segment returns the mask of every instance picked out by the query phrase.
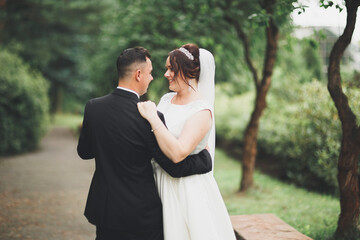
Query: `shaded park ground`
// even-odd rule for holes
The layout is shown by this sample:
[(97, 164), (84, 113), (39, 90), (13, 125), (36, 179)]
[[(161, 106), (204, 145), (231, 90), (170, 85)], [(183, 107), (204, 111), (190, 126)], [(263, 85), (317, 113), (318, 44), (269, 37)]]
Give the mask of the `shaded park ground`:
[(88, 223), (83, 213), (89, 186), (94, 168), (94, 161), (83, 161), (77, 155), (76, 150), (77, 140), (69, 129), (63, 128), (53, 128), (42, 141), (38, 150), (31, 153), (5, 158), (0, 158), (0, 240), (6, 240), (36, 240), (48, 239), (57, 240), (70, 239), (74, 240), (95, 239), (95, 227)]

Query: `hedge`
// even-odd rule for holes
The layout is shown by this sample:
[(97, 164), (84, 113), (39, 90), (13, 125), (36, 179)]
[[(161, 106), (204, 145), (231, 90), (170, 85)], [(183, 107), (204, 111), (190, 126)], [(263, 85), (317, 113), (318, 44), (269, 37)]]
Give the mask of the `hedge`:
[(0, 49), (0, 156), (10, 155), (29, 151), (35, 149), (46, 130), (48, 115), (49, 101), (47, 96), (48, 84), (41, 74), (33, 70), (23, 62), (21, 58), (5, 49)]

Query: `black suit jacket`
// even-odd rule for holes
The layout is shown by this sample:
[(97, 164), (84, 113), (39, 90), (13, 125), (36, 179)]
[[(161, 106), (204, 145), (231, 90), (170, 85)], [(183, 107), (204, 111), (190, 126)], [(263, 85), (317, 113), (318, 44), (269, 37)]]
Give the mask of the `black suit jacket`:
[(174, 177), (179, 177), (209, 172), (212, 167), (211, 158), (207, 150), (204, 150), (197, 155), (190, 156), (182, 162), (175, 164), (160, 151), (154, 135), (151, 131), (151, 126), (139, 113), (137, 108), (138, 98), (135, 94), (121, 89), (117, 89), (111, 94), (91, 100), (86, 104), (82, 129), (80, 135), (77, 150), (80, 157), (84, 159), (90, 159), (95, 158), (96, 169), (94, 173), (89, 192), (85, 210), (85, 215), (89, 222), (97, 226), (123, 230), (146, 231), (162, 228), (162, 207), (155, 183), (150, 159), (155, 158), (161, 167)]

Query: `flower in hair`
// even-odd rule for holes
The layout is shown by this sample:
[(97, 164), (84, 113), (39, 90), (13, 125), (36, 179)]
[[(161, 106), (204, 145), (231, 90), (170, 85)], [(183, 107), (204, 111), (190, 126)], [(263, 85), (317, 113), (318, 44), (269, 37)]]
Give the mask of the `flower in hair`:
[(185, 48), (181, 47), (180, 49), (179, 47), (179, 51), (180, 51), (186, 55), (190, 60), (194, 60), (194, 56)]

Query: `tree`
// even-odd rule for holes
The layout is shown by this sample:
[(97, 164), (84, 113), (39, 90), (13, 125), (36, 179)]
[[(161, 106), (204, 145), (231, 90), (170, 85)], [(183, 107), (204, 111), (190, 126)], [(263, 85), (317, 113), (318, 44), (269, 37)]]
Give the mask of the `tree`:
[(49, 94), (51, 101), (51, 112), (61, 111), (63, 92), (71, 92), (78, 95), (84, 91), (86, 82), (86, 74), (80, 72), (81, 64), (88, 59), (92, 52), (100, 26), (100, 21), (99, 16), (106, 7), (106, 3), (99, 4), (97, 1), (88, 1), (76, 0), (72, 1), (30, 0), (19, 0), (15, 1), (0, 1), (0, 8), (2, 20), (0, 26), (1, 44), (9, 48), (18, 54), (34, 68), (39, 70), (50, 83), (50, 90)]
[[(347, 97), (342, 88), (342, 81), (340, 71), (340, 62), (345, 50), (350, 43), (355, 27), (357, 11), (360, 5), (360, 1), (356, 0), (345, 0), (347, 15), (347, 22), (343, 33), (334, 44), (330, 54), (328, 70), (328, 90), (335, 104), (342, 126), (342, 135), (341, 148), (338, 163), (338, 179), (340, 191), (340, 202), (341, 212), (339, 217), (337, 231), (336, 229), (335, 237), (350, 239), (359, 239), (360, 234), (358, 229), (359, 213), (359, 208), (360, 204), (359, 199), (358, 169), (358, 165), (360, 154), (360, 127), (356, 121), (356, 117), (349, 105)], [(325, 8), (329, 5), (322, 0), (322, 4)]]
[[(259, 129), (260, 119), (266, 107), (266, 97), (271, 84), (272, 74), (276, 60), (276, 56), (278, 47), (279, 27), (281, 24), (288, 16), (293, 9), (292, 4), (293, 1), (264, 0), (259, 2), (260, 9), (260, 13), (252, 15), (260, 19), (260, 23), (265, 24), (266, 46), (264, 56), (265, 54), (262, 70), (262, 75), (260, 79), (259, 72), (253, 61), (251, 54), (251, 45), (248, 34), (244, 31), (244, 26), (235, 15), (231, 14), (230, 10), (233, 6), (233, 1), (227, 1), (228, 5), (224, 8), (225, 14), (225, 18), (235, 29), (239, 39), (241, 40), (243, 44), (245, 61), (252, 74), (256, 92), (256, 96), (254, 104), (254, 108), (244, 134), (244, 144), (242, 156), (242, 177), (239, 191), (245, 191), (253, 186), (253, 175), (255, 167), (255, 163), (257, 154), (257, 138)], [(241, 5), (237, 5), (237, 9), (241, 9)], [(282, 7), (281, 12), (277, 4)]]
[(0, 156), (4, 156), (26, 152), (35, 149), (46, 131), (48, 115), (48, 109), (49, 105), (47, 92), (48, 86), (47, 81), (43, 78), (39, 72), (32, 69), (20, 58), (6, 49), (0, 47), (0, 138)]
[[(94, 57), (91, 61), (91, 78), (96, 87), (94, 92), (96, 96), (106, 94), (113, 90), (117, 83), (116, 68), (115, 63), (118, 56), (121, 52), (127, 48), (138, 46), (142, 46), (148, 49), (152, 55), (153, 75), (156, 80), (152, 82), (148, 92), (155, 92), (159, 96), (164, 93), (166, 81), (159, 80), (164, 75), (164, 65), (168, 52), (179, 45), (179, 40), (178, 36), (185, 36), (186, 32), (179, 18), (180, 12), (170, 9), (171, 2), (165, 1), (137, 1), (123, 0), (114, 2), (105, 19), (105, 23), (106, 27), (102, 28), (100, 34), (100, 39), (97, 51)], [(151, 100), (156, 100), (156, 96), (151, 96)]]

